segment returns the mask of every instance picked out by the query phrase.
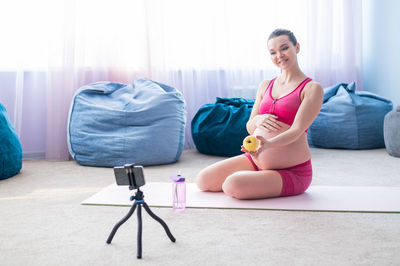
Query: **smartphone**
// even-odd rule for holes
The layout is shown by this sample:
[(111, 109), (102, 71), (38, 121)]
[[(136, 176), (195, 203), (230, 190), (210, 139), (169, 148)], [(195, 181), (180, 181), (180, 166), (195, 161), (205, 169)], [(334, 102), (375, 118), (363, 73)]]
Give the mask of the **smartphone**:
[(135, 189), (141, 186), (145, 185), (145, 181), (144, 177), (143, 166), (139, 165), (129, 164), (127, 164), (123, 166), (118, 166), (114, 167), (114, 172), (116, 180), (117, 185), (121, 185), (121, 186), (125, 185), (133, 187)]

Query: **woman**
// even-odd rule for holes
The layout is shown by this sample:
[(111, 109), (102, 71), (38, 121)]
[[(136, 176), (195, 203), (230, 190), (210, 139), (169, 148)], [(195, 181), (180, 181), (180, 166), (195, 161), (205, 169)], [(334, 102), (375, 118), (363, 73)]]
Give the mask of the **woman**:
[(249, 119), (246, 125), (248, 133), (257, 137), (261, 143), (255, 152), (248, 152), (242, 145), (242, 150), (245, 154), (230, 158), (216, 163), (202, 170), (196, 178), (197, 186), (204, 191), (223, 191), (228, 195), (240, 199), (253, 199), (295, 195), (303, 193), (310, 185), (312, 177), (311, 155), (307, 139), (307, 130), (319, 113), (323, 99), (323, 90), (321, 85), (307, 77), (301, 70), (298, 64), (297, 55), (300, 50), (300, 46), (292, 32), (288, 30), (277, 29), (268, 37), (268, 47), (272, 62), (281, 69), (281, 74), (275, 79), (262, 81), (259, 86), (255, 102)]

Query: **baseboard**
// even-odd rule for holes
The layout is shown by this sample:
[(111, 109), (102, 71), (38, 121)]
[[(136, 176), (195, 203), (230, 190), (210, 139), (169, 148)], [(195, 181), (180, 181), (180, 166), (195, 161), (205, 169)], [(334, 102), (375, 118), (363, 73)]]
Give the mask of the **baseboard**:
[(41, 160), (45, 159), (45, 152), (26, 152), (28, 153), (23, 153), (23, 160)]

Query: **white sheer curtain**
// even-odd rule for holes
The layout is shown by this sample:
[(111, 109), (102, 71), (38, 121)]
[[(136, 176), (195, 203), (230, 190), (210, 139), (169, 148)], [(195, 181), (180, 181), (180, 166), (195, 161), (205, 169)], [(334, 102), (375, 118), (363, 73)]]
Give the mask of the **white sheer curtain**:
[[(325, 86), (341, 82), (355, 81), (362, 87), (361, 72), (361, 22), (362, 0), (239, 0), (113, 0), (51, 0), (17, 0), (0, 4), (0, 20), (6, 41), (0, 43), (0, 82), (5, 73), (17, 73), (10, 78), (15, 80), (5, 87), (1, 85), (0, 101), (6, 98), (8, 107), (12, 109), (11, 117), (21, 137), (23, 147), (33, 140), (29, 133), (30, 129), (23, 121), (32, 103), (26, 97), (32, 87), (44, 97), (34, 98), (38, 105), (45, 105), (44, 118), (34, 126), (45, 128), (43, 136), (34, 136), (42, 140), (47, 159), (67, 159), (66, 128), (69, 105), (75, 90), (84, 84), (101, 80), (107, 80), (128, 83), (138, 77), (146, 77), (175, 87), (183, 93), (187, 104), (188, 122), (186, 129), (186, 148), (194, 147), (190, 132), (191, 119), (201, 105), (215, 101), (215, 97), (254, 96), (257, 85), (263, 79), (272, 77), (280, 73), (270, 62), (267, 50), (267, 38), (270, 32), (278, 27), (292, 29), (301, 45), (299, 60), (305, 73)], [(31, 72), (44, 74), (45, 79), (25, 79)]]

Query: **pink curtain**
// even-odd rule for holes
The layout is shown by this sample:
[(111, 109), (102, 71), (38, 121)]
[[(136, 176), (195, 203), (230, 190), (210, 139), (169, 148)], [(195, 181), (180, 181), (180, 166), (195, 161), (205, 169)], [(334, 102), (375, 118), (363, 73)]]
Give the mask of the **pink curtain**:
[[(362, 89), (361, 48), (361, 26), (362, 0), (356, 0), (283, 0), (279, 1), (267, 0), (185, 0), (89, 0), (85, 1), (69, 0), (19, 0), (0, 7), (5, 15), (0, 18), (0, 25), (5, 25), (4, 39), (13, 41), (0, 43), (0, 77), (1, 81), (0, 100), (5, 99), (5, 103), (12, 111), (11, 117), (21, 137), (24, 152), (42, 152), (49, 160), (67, 160), (69, 156), (66, 131), (70, 104), (75, 91), (82, 85), (98, 81), (111, 81), (127, 83), (138, 77), (149, 78), (175, 87), (183, 93), (187, 107), (186, 148), (194, 148), (190, 130), (191, 119), (202, 104), (214, 102), (216, 97), (254, 97), (257, 86), (262, 79), (271, 78), (279, 73), (270, 61), (267, 49), (267, 37), (272, 30), (279, 27), (292, 29), (301, 45), (299, 60), (304, 72), (325, 86), (341, 82), (357, 82)], [(43, 75), (45, 79), (28, 79), (32, 73)], [(29, 117), (35, 117), (35, 123), (28, 124)], [(33, 89), (38, 97), (31, 102)], [(6, 73), (1, 69), (9, 69), (12, 73)], [(30, 144), (43, 142), (43, 146)], [(36, 109), (31, 106), (40, 106), (45, 108)]]

